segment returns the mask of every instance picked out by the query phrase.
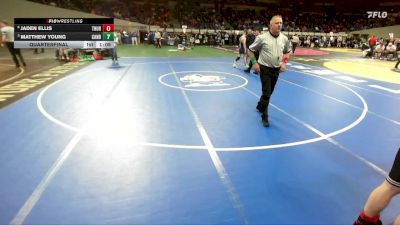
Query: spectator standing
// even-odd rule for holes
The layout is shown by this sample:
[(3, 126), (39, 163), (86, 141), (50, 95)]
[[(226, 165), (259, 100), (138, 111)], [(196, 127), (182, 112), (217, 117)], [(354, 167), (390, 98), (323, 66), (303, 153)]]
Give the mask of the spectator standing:
[(299, 41), (300, 41), (298, 36), (296, 35), (298, 34), (294, 34), (292, 37), (292, 41), (291, 39), (292, 45), (292, 52), (294, 55), (295, 51), (295, 50), (298, 45)]

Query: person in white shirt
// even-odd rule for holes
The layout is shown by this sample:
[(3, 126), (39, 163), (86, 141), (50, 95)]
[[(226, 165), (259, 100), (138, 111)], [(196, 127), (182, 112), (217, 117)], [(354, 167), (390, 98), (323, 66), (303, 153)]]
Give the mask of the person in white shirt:
[(112, 49), (112, 61), (113, 65), (116, 64), (118, 64), (117, 47), (117, 46), (119, 42), (119, 37), (117, 36), (117, 32), (114, 32), (114, 47)]
[(178, 44), (177, 49), (182, 51), (191, 50), (192, 48), (182, 44)]
[(334, 43), (335, 40), (333, 36), (330, 36), (329, 41), (328, 47), (333, 47)]
[(386, 48), (388, 54), (395, 54), (396, 52), (396, 46), (391, 43), (393, 42), (389, 42), (388, 46)]
[(133, 31), (132, 34), (132, 38), (131, 36), (132, 41), (132, 45), (138, 45), (138, 31)]
[(244, 33), (240, 36), (239, 41), (239, 53), (234, 62), (233, 65), (234, 68), (237, 68), (237, 61), (238, 61), (242, 58), (244, 64), (246, 65), (247, 58), (246, 37), (247, 33), (245, 30)]
[(195, 38), (193, 34), (192, 34), (189, 39), (189, 46), (192, 47), (194, 46)]
[(373, 57), (378, 58), (379, 58), (383, 57), (385, 49), (385, 46), (383, 42), (380, 42), (379, 45), (376, 46), (374, 52), (375, 56)]
[(323, 47), (327, 47), (327, 38), (328, 37), (324, 36), (322, 38), (322, 43)]
[(292, 37), (291, 41), (292, 45), (292, 52), (294, 55), (295, 51), (295, 50), (298, 45), (299, 41), (300, 41), (298, 36), (296, 35), (298, 34), (294, 34)]
[(157, 48), (161, 48), (161, 34), (158, 30), (157, 32), (156, 30), (154, 38), (155, 39), (156, 47)]
[[(20, 66), (20, 62), (25, 68), (26, 64), (22, 55), (20, 49), (15, 49), (14, 46), (14, 28), (11, 26), (9, 26), (8, 22), (4, 20), (3, 20), (1, 21), (0, 22), (0, 26), (1, 34), (2, 36), (0, 40), (0, 44), (3, 48), (4, 44), (8, 49), (10, 53), (17, 68), (21, 67)], [(17, 58), (18, 55), (19, 61)]]
[(340, 48), (342, 47), (342, 37), (340, 34), (337, 38), (337, 47)]

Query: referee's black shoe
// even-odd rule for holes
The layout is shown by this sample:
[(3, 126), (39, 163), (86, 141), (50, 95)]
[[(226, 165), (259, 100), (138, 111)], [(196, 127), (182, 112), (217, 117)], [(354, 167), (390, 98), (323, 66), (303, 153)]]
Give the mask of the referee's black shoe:
[(260, 113), (264, 113), (266, 108), (266, 107), (261, 105), (259, 101), (256, 107), (256, 108)]
[(264, 115), (260, 116), (262, 117), (262, 123), (264, 127), (269, 127), (270, 126), (268, 118), (268, 116)]

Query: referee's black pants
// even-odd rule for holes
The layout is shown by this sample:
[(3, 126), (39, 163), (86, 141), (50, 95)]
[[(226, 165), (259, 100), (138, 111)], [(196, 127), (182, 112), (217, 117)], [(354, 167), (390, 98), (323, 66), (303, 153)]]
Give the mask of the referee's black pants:
[(26, 65), (22, 55), (20, 49), (15, 49), (14, 46), (14, 42), (5, 42), (6, 45), (9, 51), (12, 56), (14, 62), (16, 66), (16, 67), (20, 67), (20, 64), (17, 58), (17, 56), (18, 56), (21, 62), (24, 66)]
[(276, 84), (278, 80), (280, 68), (273, 68), (261, 65), (260, 66), (260, 77), (262, 88), (262, 94), (258, 103), (257, 108), (263, 115), (261, 116), (264, 118), (268, 118), (268, 108), (270, 100), (270, 98), (274, 90)]

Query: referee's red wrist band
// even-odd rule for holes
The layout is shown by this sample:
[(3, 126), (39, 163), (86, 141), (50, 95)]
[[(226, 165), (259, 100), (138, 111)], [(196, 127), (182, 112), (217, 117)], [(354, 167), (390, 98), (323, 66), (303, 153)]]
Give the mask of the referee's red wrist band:
[(283, 59), (283, 61), (285, 64), (288, 63), (289, 57), (288, 56), (284, 56)]

